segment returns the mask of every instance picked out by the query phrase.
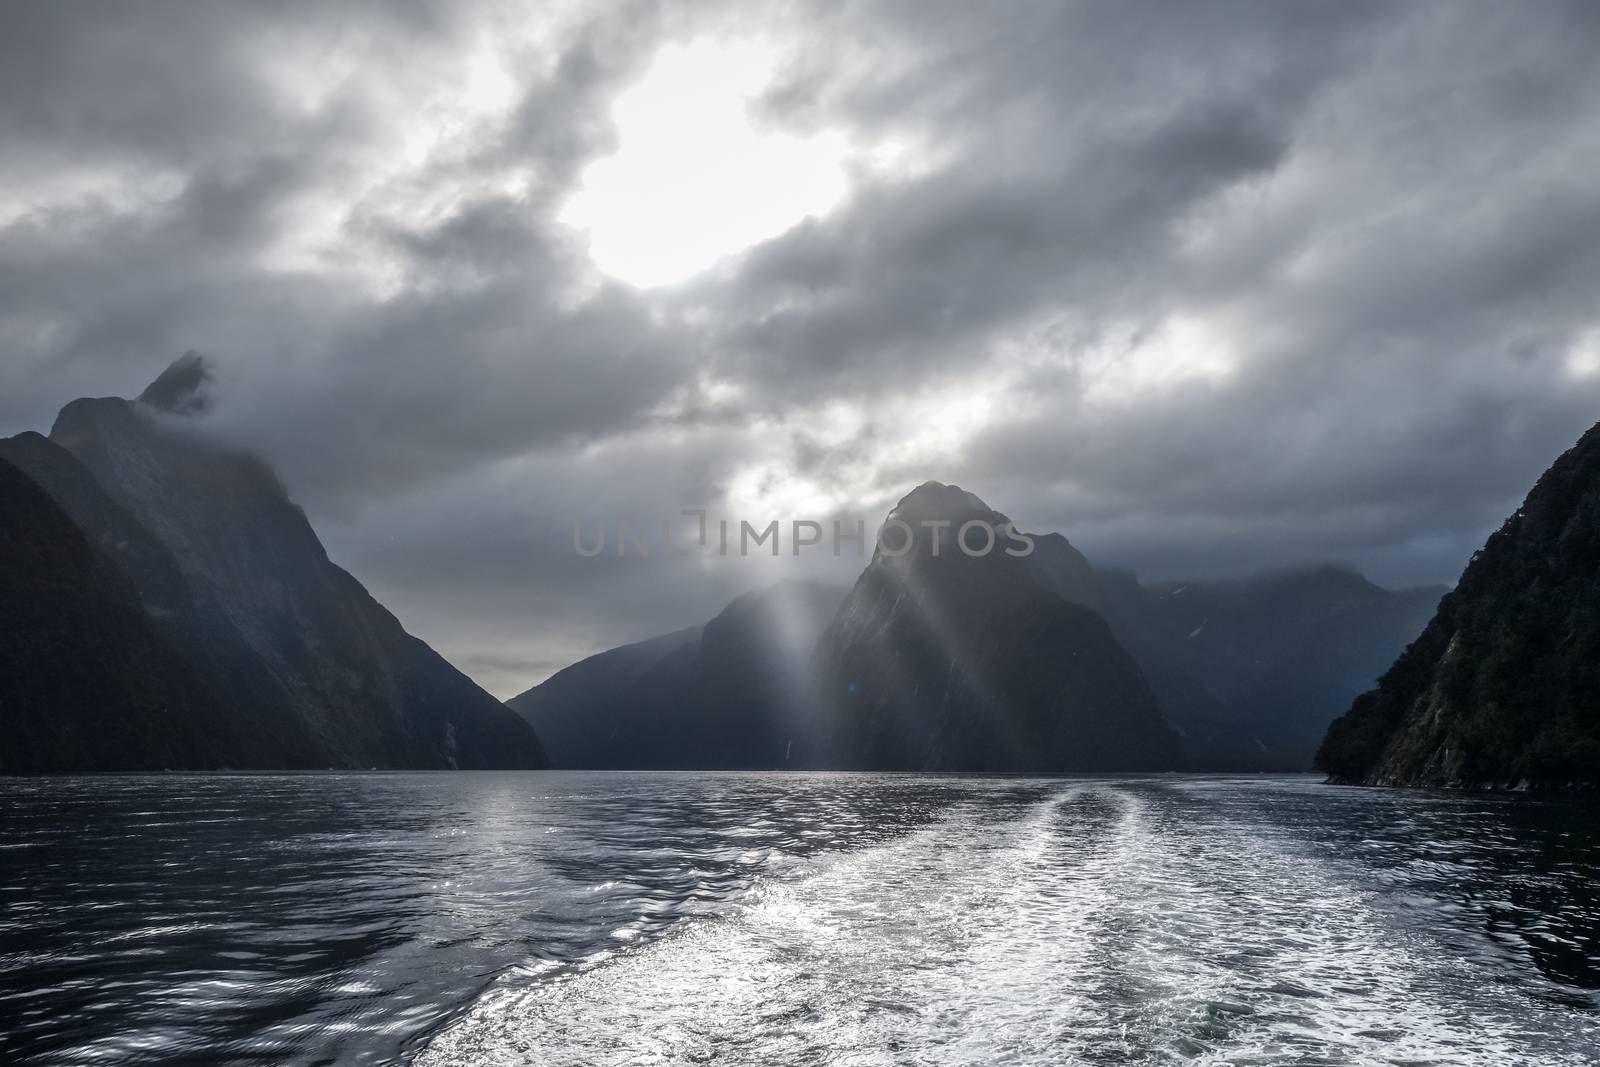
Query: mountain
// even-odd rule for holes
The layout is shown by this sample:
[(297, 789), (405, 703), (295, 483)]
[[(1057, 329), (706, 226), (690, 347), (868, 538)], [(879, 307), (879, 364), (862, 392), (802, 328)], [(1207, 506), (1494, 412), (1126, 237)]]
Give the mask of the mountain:
[(1455, 589), (1442, 600), (1431, 622), (1379, 682), (1332, 725), (1318, 754), (1318, 763), (1335, 781), (1368, 784), (1561, 788), (1600, 788), (1600, 425), (1595, 426), (1540, 478), (1522, 505), (1471, 559)]
[[(1149, 593), (1163, 610), (1152, 614), (1171, 640), (1161, 647), (1175, 650), (1179, 640), (1203, 658), (1203, 666), (1190, 676), (1222, 707), (1221, 713), (1205, 708), (1191, 718), (1174, 697), (1172, 714), (1192, 724), (1191, 753), (1218, 769), (1308, 769), (1328, 723), (1379, 676), (1425, 623), (1446, 591), (1442, 586), (1386, 591), (1349, 569), (1323, 566), (1226, 582), (1197, 582), (1151, 586)], [(1172, 659), (1151, 654), (1149, 662), (1169, 671)]]
[(766, 590), (740, 597), (708, 623), (604, 652), (574, 664), (508, 702), (541, 733), (555, 766), (581, 768), (766, 769), (802, 765), (807, 755), (810, 659), (816, 640), (833, 615), (844, 591), (808, 582), (782, 582)]
[[(538, 738), (527, 724), (411, 635), (346, 572), (332, 564), (303, 514), (262, 461), (206, 438), (184, 416), (204, 409), (205, 364), (185, 356), (135, 402), (113, 398), (74, 401), (62, 410), (48, 440), (32, 434), (5, 441), (0, 453), (23, 471), (57, 518), (65, 518), (131, 607), (183, 683), (182, 722), (215, 742), (174, 752), (172, 767), (538, 767), (547, 763)], [(57, 713), (51, 689), (14, 689), (8, 715), (43, 720)], [(84, 769), (144, 766), (142, 759), (113, 749), (77, 765)], [(50, 600), (28, 602), (27, 617), (49, 615)], [(137, 708), (111, 700), (103, 714), (133, 713)], [(259, 745), (230, 745), (234, 736), (253, 737)], [(37, 584), (25, 595), (45, 597)]]
[(253, 751), (292, 751), (293, 737), (274, 736), (272, 726), (231, 717), (172, 651), (136, 588), (112, 556), (81, 530), (47, 492), (8, 460), (0, 457), (0, 599), (5, 624), (0, 629), (0, 773), (61, 772), (112, 767), (128, 769), (243, 765)]
[[(1440, 586), (1389, 592), (1346, 568), (1319, 566), (1237, 580), (1143, 583), (1127, 572), (1097, 568), (1060, 533), (1033, 536), (1031, 554), (1007, 555), (1011, 541), (998, 533), (994, 557), (971, 563), (950, 541), (967, 521), (1004, 529), (1006, 517), (960, 488), (929, 482), (903, 500), (890, 518), (925, 531), (913, 567), (874, 555), (822, 662), (803, 669), (788, 655), (778, 677), (761, 654), (739, 669), (740, 643), (713, 641), (704, 646), (723, 659), (713, 672), (702, 661), (702, 630), (696, 627), (606, 652), (568, 668), (510, 703), (539, 728), (558, 765), (573, 766), (733, 766), (922, 765), (907, 728), (896, 728), (900, 741), (854, 738), (863, 682), (852, 673), (872, 666), (915, 676), (909, 681), (880, 677), (873, 692), (909, 688), (911, 694), (885, 703), (914, 723), (942, 730), (916, 708), (938, 667), (950, 675), (953, 658), (978, 673), (1020, 676), (1032, 672), (1021, 649), (990, 647), (982, 627), (910, 621), (904, 595), (908, 590), (942, 615), (981, 618), (999, 634), (1019, 619), (1051, 631), (1068, 661), (1036, 679), (1044, 687), (1065, 685), (1085, 700), (1145, 689), (1180, 738), (1190, 767), (1207, 770), (1307, 770), (1330, 721), (1371, 685), (1426, 622), (1444, 591)], [(790, 723), (731, 762), (719, 734), (706, 728), (721, 715), (694, 711), (712, 677), (785, 678), (783, 685), (743, 683), (746, 693), (767, 695), (744, 701), (729, 723)], [(809, 632), (819, 636), (833, 624), (820, 597)], [(924, 521), (943, 523), (938, 563)], [(817, 687), (819, 672), (844, 681), (846, 692)], [(1029, 745), (1042, 744), (1035, 725), (1015, 728)], [(968, 715), (976, 695), (962, 690), (960, 715)], [(781, 732), (784, 761), (771, 755)], [(1073, 651), (1094, 664), (1073, 668)], [(695, 724), (682, 732), (663, 725), (679, 722)], [(742, 618), (738, 601), (725, 615)], [(997, 750), (984, 759), (1012, 760)], [(1061, 611), (1058, 600), (1085, 611)], [(818, 721), (819, 702), (830, 717)], [(771, 633), (770, 623), (750, 632)]]
[[(655, 690), (639, 681), (654, 670), (658, 684), (664, 675), (659, 666), (682, 652), (688, 660), (697, 656), (701, 627), (694, 626), (599, 653), (564, 668), (540, 684), (506, 702), (538, 731), (554, 767), (584, 769), (625, 767), (626, 761), (614, 750), (630, 716), (645, 702), (655, 698)], [(682, 680), (689, 672), (667, 669)]]
[(1307, 770), (1328, 724), (1374, 681), (1426, 622), (1445, 590), (1437, 586), (1389, 592), (1348, 569), (1326, 565), (1240, 579), (1143, 584), (1125, 572), (1096, 569), (1058, 533), (1039, 537), (1035, 558), (1048, 584), (1066, 598), (1098, 610), (1148, 678), (1165, 711), (1183, 733), (1187, 750), (1197, 766), (1219, 770)]
[[(221, 746), (214, 760), (165, 766), (221, 766), (240, 768), (326, 766), (303, 723), (282, 711), (293, 704), (289, 691), (241, 637), (205, 588), (196, 588), (185, 578), (173, 552), (110, 496), (90, 472), (67, 450), (35, 432), (0, 440), (0, 455), (30, 477), (74, 525), (77, 531), (130, 588), (148, 631), (182, 666), (188, 685), (206, 694), (205, 704), (215, 713), (194, 720), (217, 732), (241, 726), (250, 732), (250, 744)], [(91, 765), (97, 769), (111, 766), (103, 759)]]
[[(1165, 718), (1144, 676), (1097, 611), (1064, 598), (1043, 580), (1037, 562), (1022, 552), (1007, 518), (961, 488), (930, 482), (917, 487), (891, 511), (886, 526), (898, 529), (895, 553), (882, 542), (819, 642), (819, 754), (830, 767), (890, 770), (1051, 772), (1165, 770), (1184, 766), (1181, 740)], [(957, 544), (963, 530), (988, 531), (965, 542), (980, 554), (969, 554)]]

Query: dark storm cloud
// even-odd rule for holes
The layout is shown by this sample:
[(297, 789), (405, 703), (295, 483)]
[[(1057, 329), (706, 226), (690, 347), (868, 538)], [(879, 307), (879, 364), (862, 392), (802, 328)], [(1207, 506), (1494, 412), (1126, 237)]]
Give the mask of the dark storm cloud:
[[(968, 363), (996, 325), (1060, 300), (1092, 305), (1100, 315), (1110, 312), (1144, 288), (1129, 276), (1146, 260), (1159, 269), (1174, 219), (1204, 197), (1277, 165), (1288, 133), (1248, 107), (1205, 105), (1163, 117), (1147, 129), (1125, 131), (1084, 148), (1085, 155), (1046, 171), (1014, 175), (974, 173), (965, 169), (917, 182), (912, 188), (875, 191), (829, 224), (807, 228), (752, 255), (749, 272), (731, 297), (735, 317), (726, 341), (756, 365), (744, 368), (762, 380), (788, 383), (814, 376), (834, 385), (839, 376), (880, 385), (879, 376), (930, 370), (945, 362)], [(768, 309), (792, 291), (803, 295), (795, 304), (745, 319), (742, 308)]]
[[(889, 39), (914, 38), (927, 52), (895, 76), (846, 70), (830, 93), (851, 117), (906, 124), (931, 117), (934, 150), (954, 157), (925, 178), (867, 189), (846, 212), (796, 230), (752, 253), (724, 299), (733, 357), (785, 385), (806, 377), (925, 371), (941, 359), (972, 361), (995, 331), (1038, 309), (1069, 308), (1091, 320), (1130, 314), (1156, 319), (1174, 306), (1246, 295), (1304, 254), (1355, 255), (1311, 300), (1283, 308), (1301, 329), (1345, 329), (1352, 314), (1380, 329), (1418, 321), (1431, 330), (1459, 330), (1461, 316), (1524, 293), (1549, 301), (1556, 286), (1581, 291), (1594, 257), (1595, 194), (1574, 160), (1554, 160), (1542, 175), (1526, 165), (1566, 143), (1595, 84), (1583, 59), (1594, 42), (1593, 20), (1550, 7), (1537, 20), (1507, 13), (1497, 25), (1474, 25), (1437, 11), (1325, 6), (1132, 5), (1014, 7), (999, 26), (962, 5), (944, 20), (915, 5)], [(1338, 171), (1346, 160), (1316, 158), (1330, 149), (1370, 164), (1349, 188), (1326, 187), (1279, 218), (1245, 218), (1225, 242), (1199, 253), (1184, 246), (1228, 194), (1248, 195), (1304, 158)], [(1468, 170), (1485, 157), (1504, 157), (1490, 184)], [(1508, 49), (1505, 36), (1539, 42)]]
[[(1600, 377), (1574, 358), (1599, 324), (1600, 20), (1593, 5), (906, 3), (838, 6), (152, 5), (9, 5), (0, 19), (0, 426), (41, 428), (74, 395), (137, 392), (180, 352), (207, 352), (217, 376), (212, 426), (267, 453), (318, 520), (334, 550), (414, 627), (505, 692), (588, 649), (698, 620), (775, 567), (632, 566), (577, 560), (562, 538), (570, 518), (671, 517), (682, 506), (833, 509), (870, 515), (923, 478), (961, 481), (1032, 529), (1061, 528), (1098, 558), (1166, 575), (1220, 573), (1333, 557), (1394, 583), (1448, 580), (1547, 463), (1600, 414)], [(675, 288), (641, 292), (599, 275), (560, 212), (591, 164), (620, 146), (610, 107), (665, 43), (764, 39), (782, 63), (751, 112), (762, 128), (800, 137), (836, 132), (850, 144), (844, 201)]]
[(0, 304), (0, 326), (7, 350), (7, 379), (0, 412), (8, 424), (48, 422), (54, 407), (79, 392), (127, 391), (153, 376), (206, 318), (244, 309), (232, 328), (243, 334), (262, 321), (259, 293), (287, 288), (244, 262), (273, 224), (274, 209), (372, 122), (355, 96), (339, 97), (308, 114), (288, 104), (267, 77), (261, 53), (294, 40), (332, 42), (350, 34), (425, 32), (377, 9), (307, 5), (292, 18), (249, 4), (109, 6), (64, 3), (8, 5), (0, 18)]
[[(1078, 531), (1092, 550), (1158, 572), (1229, 570), (1332, 555), (1378, 569), (1386, 580), (1447, 580), (1544, 466), (1600, 414), (1600, 389), (1567, 373), (1564, 353), (1597, 319), (1591, 295), (1600, 283), (1600, 196), (1588, 178), (1596, 162), (1596, 18), (1581, 6), (1475, 13), (1439, 7), (1321, 9), (1314, 29), (1304, 7), (1104, 6), (1060, 12), (1060, 26), (1026, 18), (920, 43), (941, 60), (832, 91), (873, 117), (936, 112), (940, 139), (959, 143), (957, 162), (915, 182), (872, 190), (845, 213), (799, 229), (753, 253), (727, 301), (730, 359), (771, 388), (771, 404), (842, 388), (895, 390), (939, 373), (978, 382), (1009, 370), (993, 340), (1032, 318), (1064, 317), (1016, 374), (1015, 405), (991, 422), (946, 474), (993, 486), (1038, 523)], [(1102, 343), (1107, 324), (1152, 329), (1173, 313), (1232, 320), (1236, 373), (1107, 405), (1088, 404), (1079, 352)], [(819, 464), (835, 452), (800, 441), (796, 460)], [(813, 73), (802, 99), (829, 95)], [(915, 474), (898, 464), (882, 473), (904, 484)]]
[[(487, 126), (478, 140), (390, 182), (404, 195), (454, 183), (464, 189), (424, 219), (395, 219), (382, 194), (331, 198), (325, 225), (346, 244), (322, 272), (263, 264), (263, 251), (292, 226), (291, 213), (331, 197), (323, 185), (360, 187), (360, 157), (392, 151), (382, 138), (441, 70), (460, 78), (459, 49), (473, 18), (308, 4), (304, 22), (251, 8), (192, 19), (153, 11), (99, 22), (28, 11), (6, 39), (56, 56), (22, 65), (33, 95), (50, 104), (7, 114), (6, 160), (24, 169), (44, 159), (69, 180), (77, 169), (111, 168), (114, 190), (53, 204), (13, 219), (0, 252), (1, 310), (41, 342), (20, 344), (6, 421), (38, 425), (74, 392), (134, 391), (180, 349), (197, 348), (218, 358), (225, 405), (218, 418), (268, 451), (300, 491), (338, 501), (538, 445), (587, 438), (625, 427), (683, 380), (684, 342), (649, 324), (647, 309), (633, 293), (611, 284), (575, 301), (566, 292), (583, 267), (582, 248), (547, 217), (578, 163), (600, 149), (611, 95), (647, 55), (646, 22), (622, 10), (580, 26), (573, 41), (558, 41), (552, 74), (528, 79), (511, 121)], [(531, 171), (531, 187), (485, 196), (473, 183), (495, 157)], [(360, 57), (312, 107), (293, 101), (298, 77), (315, 84), (344, 47)], [(399, 55), (421, 68), (416, 79), (377, 91), (364, 65)], [(372, 294), (344, 268), (380, 263), (395, 291)], [(271, 48), (297, 45), (274, 72)]]

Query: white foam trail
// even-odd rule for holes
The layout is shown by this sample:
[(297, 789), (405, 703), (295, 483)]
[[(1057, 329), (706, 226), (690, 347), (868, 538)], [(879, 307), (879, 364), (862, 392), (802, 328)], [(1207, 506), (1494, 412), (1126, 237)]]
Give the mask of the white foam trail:
[(1472, 959), (1448, 953), (1423, 927), (1386, 908), (1380, 894), (1278, 830), (1228, 819), (1217, 807), (1180, 787), (1097, 782), (1064, 785), (1046, 800), (1018, 812), (978, 801), (958, 807), (940, 824), (886, 845), (816, 863), (803, 878), (761, 887), (730, 918), (685, 924), (660, 940), (597, 964), (502, 985), (432, 1041), (419, 1060), (427, 1065), (751, 1063), (868, 1065), (1141, 1063), (1250, 1064), (1593, 1064), (1600, 1031), (1593, 1018), (1538, 1001)]

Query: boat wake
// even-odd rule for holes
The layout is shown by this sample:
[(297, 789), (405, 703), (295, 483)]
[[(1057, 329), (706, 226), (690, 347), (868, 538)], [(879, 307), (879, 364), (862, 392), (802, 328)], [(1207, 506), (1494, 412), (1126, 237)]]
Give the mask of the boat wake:
[(970, 798), (931, 826), (857, 852), (813, 857), (795, 875), (763, 882), (721, 917), (683, 923), (629, 951), (509, 975), (429, 1043), (418, 1061), (427, 1065), (732, 1063), (847, 1064), (1247, 1063), (1252, 1064), (1589, 1064), (1600, 1041), (1596, 1014), (1550, 993), (1534, 969), (1455, 950), (1437, 933), (1449, 907), (1418, 907), (1393, 885), (1310, 844), (1301, 831), (1217, 801), (1204, 782), (1062, 782), (1032, 803), (1001, 806)]

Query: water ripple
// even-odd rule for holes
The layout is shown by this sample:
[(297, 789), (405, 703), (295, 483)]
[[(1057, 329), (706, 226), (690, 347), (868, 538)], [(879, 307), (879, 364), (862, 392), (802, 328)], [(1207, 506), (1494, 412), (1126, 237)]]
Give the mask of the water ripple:
[(1338, 789), (1299, 779), (1024, 780), (901, 776), (532, 773), (449, 775), (162, 776), (0, 780), (0, 1061), (50, 1064), (216, 1062), (496, 1064), (808, 1063), (1588, 1064), (1600, 1042), (1600, 825), (1593, 805), (1519, 798)]

